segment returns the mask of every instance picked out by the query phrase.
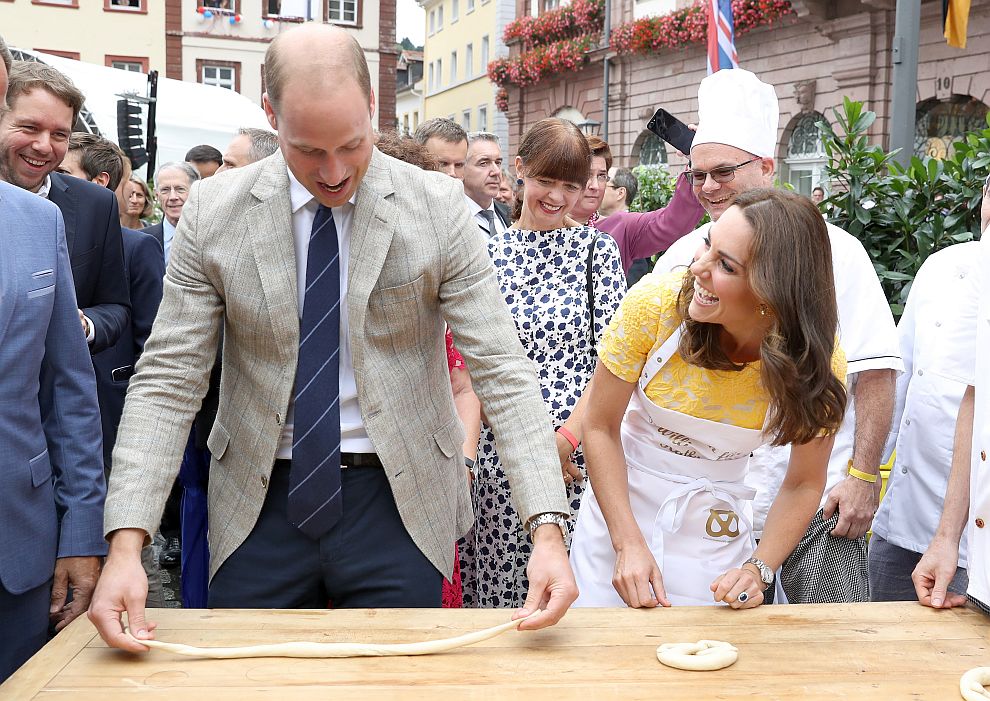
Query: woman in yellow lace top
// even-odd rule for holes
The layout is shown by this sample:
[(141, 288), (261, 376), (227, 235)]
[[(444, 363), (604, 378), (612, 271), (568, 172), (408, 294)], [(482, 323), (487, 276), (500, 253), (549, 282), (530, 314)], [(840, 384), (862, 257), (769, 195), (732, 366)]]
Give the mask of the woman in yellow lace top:
[[(775, 190), (756, 190), (744, 194), (719, 218), (688, 271), (647, 277), (629, 292), (599, 345), (599, 363), (590, 389), (584, 436), (591, 488), (584, 496), (570, 554), (580, 592), (576, 606), (704, 605), (722, 602), (739, 609), (759, 605), (777, 567), (793, 549), (815, 513), (825, 482), (827, 459), (845, 407), (845, 360), (835, 341), (837, 317), (828, 235), (818, 210), (803, 197)], [(751, 535), (751, 489), (744, 484), (748, 456), (757, 446), (794, 443), (788, 475), (770, 513), (758, 548)]]

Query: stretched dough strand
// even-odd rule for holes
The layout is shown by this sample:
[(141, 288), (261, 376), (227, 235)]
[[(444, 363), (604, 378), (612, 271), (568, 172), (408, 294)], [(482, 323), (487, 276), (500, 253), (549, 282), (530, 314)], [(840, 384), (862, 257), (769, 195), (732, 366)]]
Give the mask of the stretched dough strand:
[(415, 656), (441, 653), (487, 640), (519, 626), (527, 617), (496, 626), (450, 638), (411, 643), (389, 644), (292, 642), (241, 647), (200, 647), (154, 640), (134, 640), (148, 647), (187, 656), (214, 659), (224, 659), (266, 657), (309, 658), (337, 658), (379, 656)]
[(960, 692), (963, 698), (967, 701), (985, 701), (990, 698), (990, 694), (984, 687), (990, 684), (990, 667), (978, 667), (965, 672), (960, 679)]
[(664, 665), (680, 669), (692, 671), (711, 671), (720, 669), (730, 666), (738, 659), (738, 649), (726, 642), (713, 640), (701, 640), (695, 643), (664, 643), (657, 648), (657, 658)]

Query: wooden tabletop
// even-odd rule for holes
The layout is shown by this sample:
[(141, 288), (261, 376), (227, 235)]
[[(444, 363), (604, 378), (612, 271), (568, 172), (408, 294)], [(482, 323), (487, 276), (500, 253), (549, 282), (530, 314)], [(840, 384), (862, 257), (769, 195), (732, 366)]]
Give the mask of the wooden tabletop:
[[(388, 658), (200, 660), (154, 650), (138, 656), (108, 649), (85, 618), (78, 619), (0, 687), (0, 699), (37, 700), (112, 701), (124, 698), (226, 701), (329, 699), (336, 701), (391, 699), (524, 699), (535, 701), (618, 699), (685, 700), (723, 699), (798, 700), (826, 699), (947, 701), (958, 698), (958, 679), (963, 672), (975, 666), (990, 666), (990, 619), (970, 610), (935, 611), (913, 603), (767, 606), (742, 612), (723, 608), (621, 609), (574, 609), (555, 628), (527, 633), (512, 631), (477, 645), (437, 656)], [(157, 639), (201, 646), (235, 646), (288, 641), (407, 642), (448, 637), (505, 622), (511, 613), (497, 610), (360, 610), (310, 611), (149, 609), (158, 624)], [(716, 672), (687, 672), (661, 666), (654, 655), (659, 643), (694, 641), (701, 639), (722, 639), (739, 647), (739, 659), (733, 666)]]

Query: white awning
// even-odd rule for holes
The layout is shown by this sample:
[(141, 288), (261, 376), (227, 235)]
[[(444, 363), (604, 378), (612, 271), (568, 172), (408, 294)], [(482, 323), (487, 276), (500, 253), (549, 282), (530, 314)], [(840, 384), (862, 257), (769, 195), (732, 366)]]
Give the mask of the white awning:
[[(232, 90), (160, 77), (158, 83), (156, 123), (158, 147), (157, 164), (169, 161), (182, 161), (188, 149), (199, 144), (209, 144), (223, 152), (240, 127), (270, 128), (263, 110), (249, 99)], [(101, 135), (117, 143), (117, 102), (121, 93), (134, 93), (143, 97), (147, 96), (147, 74), (112, 68), (32, 51), (21, 50), (66, 74), (86, 96), (85, 108), (89, 111)], [(147, 105), (143, 115), (147, 137)]]

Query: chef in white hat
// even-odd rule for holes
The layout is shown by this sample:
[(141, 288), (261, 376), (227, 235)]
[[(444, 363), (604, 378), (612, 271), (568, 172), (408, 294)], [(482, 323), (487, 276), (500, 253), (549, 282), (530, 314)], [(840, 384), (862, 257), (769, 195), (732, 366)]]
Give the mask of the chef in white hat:
[[(848, 360), (849, 401), (842, 427), (836, 435), (819, 510), (799, 544), (771, 581), (776, 584), (776, 600), (797, 603), (827, 603), (869, 601), (866, 536), (879, 503), (879, 466), (894, 407), (896, 374), (903, 370), (895, 324), (874, 267), (860, 241), (841, 229), (828, 223), (839, 318), (838, 338)], [(705, 78), (700, 84), (698, 126), (690, 154), (691, 162), (683, 177), (691, 178), (696, 196), (714, 222), (730, 207), (739, 194), (755, 188), (773, 187), (778, 132), (779, 108), (774, 88), (747, 70), (721, 70)], [(787, 472), (790, 447), (759, 448), (750, 460), (746, 483), (758, 490), (753, 503), (755, 535), (759, 538), (769, 509)], [(707, 224), (677, 241), (659, 260), (653, 272), (666, 272), (689, 264), (711, 225)], [(794, 232), (796, 245), (800, 245), (800, 232)]]

